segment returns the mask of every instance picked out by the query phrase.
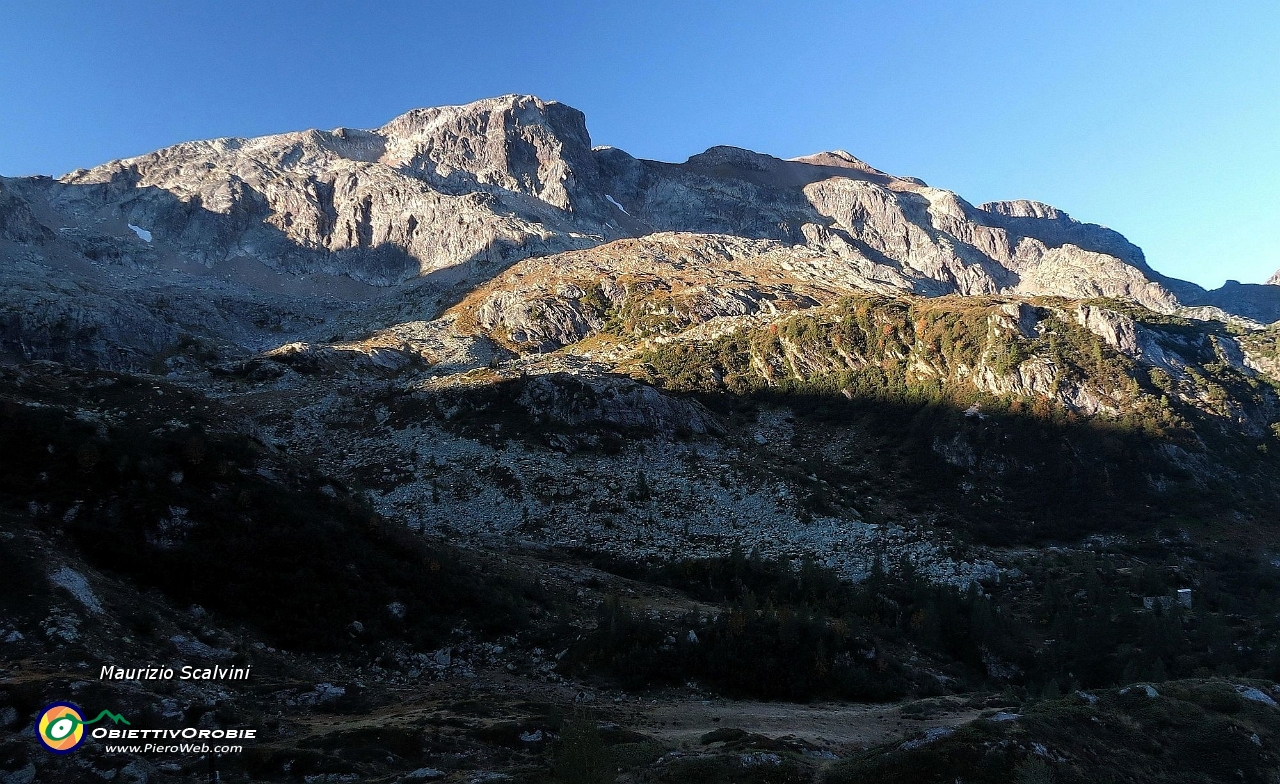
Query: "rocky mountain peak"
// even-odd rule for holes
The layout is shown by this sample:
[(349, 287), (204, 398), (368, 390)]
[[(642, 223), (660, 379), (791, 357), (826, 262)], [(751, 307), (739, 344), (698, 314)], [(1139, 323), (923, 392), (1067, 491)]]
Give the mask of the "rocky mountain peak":
[(1030, 200), (987, 201), (978, 208), (994, 214), (1015, 218), (1031, 218), (1055, 220), (1070, 220), (1070, 216), (1065, 212), (1047, 204)]
[(788, 159), (792, 161), (818, 166), (850, 169), (870, 174), (887, 176), (885, 173), (873, 167), (844, 150), (834, 150)]
[(781, 161), (776, 157), (733, 146), (720, 145), (711, 147), (702, 153), (694, 155), (688, 158), (684, 165), (696, 168), (712, 169), (724, 166), (753, 171), (768, 171)]
[(379, 162), (406, 173), (436, 181), (473, 179), (477, 183), (531, 195), (556, 208), (572, 212), (587, 197), (586, 192), (597, 178), (584, 113), (564, 104), (526, 95), (508, 95), (463, 105), (410, 110), (375, 131), (386, 140), (386, 150)]

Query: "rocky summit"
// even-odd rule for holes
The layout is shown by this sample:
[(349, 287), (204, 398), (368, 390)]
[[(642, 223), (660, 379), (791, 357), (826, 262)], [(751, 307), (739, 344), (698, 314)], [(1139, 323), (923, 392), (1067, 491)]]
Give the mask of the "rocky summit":
[[(378, 127), (191, 142), (58, 177), (0, 178), (0, 705), (0, 727), (16, 729), (43, 705), (69, 696), (164, 727), (257, 728), (270, 740), (218, 763), (225, 781), (613, 781), (870, 781), (945, 781), (1272, 780), (1279, 738), (1280, 578), (1274, 539), (1280, 493), (1280, 278), (1207, 290), (1160, 274), (1124, 235), (1032, 200), (973, 203), (917, 178), (887, 174), (840, 150), (789, 159), (722, 145), (672, 164), (593, 144), (581, 111), (530, 96), (509, 95), (460, 106), (412, 110)], [(130, 752), (42, 756), (25, 740), (0, 741), (0, 780), (207, 781), (211, 769)], [(92, 671), (174, 663), (251, 669), (247, 683), (99, 683)]]

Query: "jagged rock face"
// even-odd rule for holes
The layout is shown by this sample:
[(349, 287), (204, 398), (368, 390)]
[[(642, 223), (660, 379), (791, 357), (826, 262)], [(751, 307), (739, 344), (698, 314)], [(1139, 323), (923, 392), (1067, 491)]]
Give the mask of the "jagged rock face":
[(99, 224), (108, 217), (151, 231), (156, 243), (207, 265), (247, 255), (285, 272), (342, 274), (383, 286), (457, 264), (503, 263), (520, 256), (592, 244), (579, 234), (604, 229), (593, 216), (602, 211), (594, 190), (595, 169), (584, 120), (577, 110), (528, 97), (508, 96), (465, 106), (412, 111), (373, 131), (340, 129), (285, 134), (254, 139), (224, 139), (188, 143), (40, 183), (26, 194), (72, 224)]
[[(1280, 402), (1272, 385), (1248, 383), (1260, 372), (1280, 380), (1275, 362), (1261, 352), (1250, 352), (1240, 339), (1221, 329), (1187, 329), (1191, 322), (1177, 323), (1172, 327), (1144, 323), (1130, 315), (1104, 307), (1081, 304), (1074, 311), (1075, 321), (1099, 337), (1109, 346), (1135, 362), (1168, 374), (1170, 395), (1190, 405), (1232, 422), (1235, 427), (1254, 436), (1266, 434)], [(1230, 394), (1224, 390), (1243, 382), (1259, 392), (1250, 396)]]
[(855, 244), (869, 248), (871, 257), (889, 265), (899, 265), (904, 274), (920, 281), (914, 288), (920, 293), (990, 294), (1016, 286), (1015, 269), (1022, 266), (1000, 231), (968, 221), (967, 211), (971, 208), (952, 193), (926, 188), (913, 192), (899, 192), (868, 182), (834, 177), (806, 187), (804, 192), (814, 208)]
[(55, 286), (32, 285), (20, 280), (9, 280), (5, 293), (6, 309), (0, 320), (0, 356), (10, 362), (37, 359), (54, 359), (74, 365), (119, 370), (145, 367), (147, 358), (157, 355), (178, 338), (178, 331), (155, 315), (146, 300), (127, 304), (118, 302), (74, 281), (65, 281)]
[(1179, 299), (1162, 284), (1151, 280), (1137, 268), (1108, 255), (1084, 250), (1073, 245), (1066, 245), (1059, 248), (1046, 250), (1034, 265), (1027, 269), (1015, 290), (1020, 294), (1058, 296), (1076, 299), (1104, 297), (1130, 299), (1158, 312), (1173, 313), (1179, 306)]
[(733, 148), (715, 148), (680, 165), (638, 160), (621, 150), (607, 148), (595, 152), (606, 193), (616, 204), (616, 218), (636, 234), (656, 232), (688, 232), (728, 234), (752, 238), (772, 238), (794, 243), (803, 241), (799, 226), (812, 221), (814, 215), (796, 188), (778, 188), (768, 169), (772, 166), (783, 166), (788, 163), (772, 157)]
[(52, 236), (52, 231), (47, 227), (40, 224), (33, 214), (29, 205), (15, 190), (10, 181), (5, 178), (0, 178), (0, 239), (15, 243), (31, 245), (41, 244)]
[(924, 295), (1010, 293), (1129, 297), (1157, 310), (1170, 311), (1179, 304), (1174, 292), (1148, 268), (1140, 250), (1111, 229), (1075, 221), (1062, 211), (1032, 201), (995, 202), (976, 208), (950, 192), (874, 170), (845, 153), (830, 153), (789, 161), (734, 148), (717, 147), (678, 165), (639, 161), (616, 149), (597, 150), (605, 186), (631, 218), (657, 230), (722, 233), (807, 244), (826, 252), (858, 260), (866, 278)]
[(1007, 373), (1001, 374), (989, 366), (980, 366), (973, 377), (974, 386), (992, 394), (1026, 399), (1043, 398), (1056, 400), (1071, 410), (1091, 415), (1101, 412), (1114, 413), (1116, 409), (1106, 398), (1089, 389), (1070, 385), (1064, 386), (1057, 383), (1062, 371), (1053, 360), (1043, 357), (1033, 357)]
[(1029, 200), (986, 202), (977, 208), (988, 214), (989, 219), (1012, 235), (1036, 237), (1051, 247), (1071, 244), (1084, 250), (1111, 255), (1146, 272), (1150, 271), (1142, 251), (1117, 232), (1098, 225), (1081, 223), (1073, 219), (1067, 213), (1049, 205)]
[(1053, 207), (1029, 201), (995, 202), (976, 209), (952, 192), (928, 187), (916, 179), (892, 177), (840, 151), (787, 161), (731, 147), (715, 147), (678, 165), (641, 161), (612, 148), (597, 150), (604, 186), (629, 217), (653, 230), (728, 234), (806, 244), (836, 255), (859, 258), (866, 278), (920, 294), (1046, 293), (1067, 296), (1125, 296), (1166, 312), (1177, 306), (1176, 297), (1147, 266), (1141, 251), (1113, 230), (1076, 221)]
[(513, 96), (467, 107), (467, 112), (455, 107), (414, 110), (393, 120), (376, 131), (375, 138), (383, 140), (382, 163), (446, 187), (451, 185), (460, 190), (474, 190), (477, 184), (532, 196), (558, 209), (578, 213), (600, 212), (596, 166), (583, 113), (559, 103), (545, 103), (534, 98)]
[(1168, 372), (1181, 373), (1188, 364), (1172, 352), (1166, 352), (1155, 332), (1139, 324), (1131, 316), (1101, 307), (1080, 304), (1074, 313), (1077, 323), (1099, 336), (1110, 346), (1121, 353), (1136, 360), (1158, 367)]
[(805, 188), (810, 201), (854, 242), (868, 246), (872, 258), (899, 264), (904, 275), (916, 278), (915, 292), (926, 294), (1035, 294), (1080, 297), (1111, 296), (1129, 298), (1161, 312), (1171, 312), (1179, 304), (1172, 293), (1150, 278), (1141, 251), (1110, 230), (1078, 223), (1059, 210), (1033, 202), (999, 202), (975, 208), (949, 191), (925, 187), (913, 192), (896, 192), (872, 183), (845, 179), (830, 179)]
[(1280, 286), (1280, 269), (1273, 276), (1266, 281), (1266, 285), (1275, 285)]
[(1252, 369), (1247, 365), (1243, 351), (1237, 339), (1227, 334), (1188, 334), (1157, 329), (1139, 322), (1131, 316), (1103, 307), (1082, 304), (1076, 307), (1075, 316), (1077, 323), (1099, 336), (1111, 347), (1134, 360), (1163, 370), (1177, 377), (1183, 376), (1187, 369), (1201, 359), (1216, 360), (1246, 375), (1252, 375)]

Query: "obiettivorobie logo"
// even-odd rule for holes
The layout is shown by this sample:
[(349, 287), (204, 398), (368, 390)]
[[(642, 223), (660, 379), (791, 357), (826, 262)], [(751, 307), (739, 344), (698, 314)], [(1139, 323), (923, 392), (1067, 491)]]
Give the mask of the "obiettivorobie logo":
[(53, 754), (66, 754), (78, 748), (88, 736), (96, 740), (114, 742), (176, 740), (199, 740), (201, 743), (164, 745), (153, 742), (134, 745), (106, 746), (107, 752), (117, 751), (129, 753), (238, 753), (244, 749), (241, 745), (212, 745), (203, 741), (220, 740), (256, 740), (257, 729), (247, 728), (210, 729), (191, 727), (172, 729), (122, 729), (99, 726), (86, 733), (86, 727), (108, 719), (116, 725), (132, 725), (124, 716), (105, 709), (93, 719), (85, 720), (83, 711), (74, 704), (62, 702), (48, 705), (41, 711), (35, 725), (35, 733), (41, 744)]
[(50, 752), (57, 754), (67, 754), (82, 744), (85, 736), (84, 727), (98, 722), (105, 718), (110, 719), (113, 723), (129, 725), (129, 721), (120, 715), (104, 709), (95, 719), (85, 721), (80, 707), (69, 703), (54, 703), (45, 707), (41, 712), (35, 726), (37, 738)]

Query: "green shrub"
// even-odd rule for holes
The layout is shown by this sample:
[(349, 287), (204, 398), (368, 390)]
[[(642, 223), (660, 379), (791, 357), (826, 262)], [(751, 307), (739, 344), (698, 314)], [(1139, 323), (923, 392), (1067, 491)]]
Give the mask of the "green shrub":
[(563, 784), (606, 784), (614, 779), (612, 757), (600, 735), (595, 717), (585, 711), (575, 711), (562, 727), (560, 742), (555, 751), (554, 766), (556, 779)]

